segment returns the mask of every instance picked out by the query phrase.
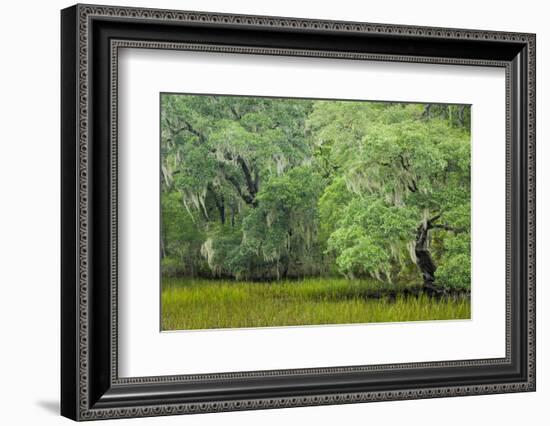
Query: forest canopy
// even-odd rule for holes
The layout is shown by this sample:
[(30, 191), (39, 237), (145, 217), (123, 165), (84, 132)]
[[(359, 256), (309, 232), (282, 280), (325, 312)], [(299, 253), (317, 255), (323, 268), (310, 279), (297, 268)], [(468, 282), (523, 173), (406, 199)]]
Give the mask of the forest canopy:
[(470, 289), (470, 106), (452, 105), (199, 95), (161, 94), (161, 264), (163, 276), (176, 276), (264, 281), (320, 276), (337, 276), (352, 279), (370, 276), (386, 283), (421, 283), (428, 292), (451, 288)]

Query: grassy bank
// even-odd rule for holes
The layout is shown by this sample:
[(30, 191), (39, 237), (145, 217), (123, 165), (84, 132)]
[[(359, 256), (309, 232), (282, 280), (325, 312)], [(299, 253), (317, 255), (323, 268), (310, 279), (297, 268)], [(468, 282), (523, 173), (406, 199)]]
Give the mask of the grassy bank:
[[(163, 278), (162, 299), (162, 330), (173, 330), (253, 327), (332, 324), (458, 319), (470, 319), (470, 302), (468, 298), (457, 300), (444, 299), (440, 300), (430, 299), (425, 296), (418, 297), (400, 295), (407, 287), (383, 286), (375, 281), (362, 280), (352, 281), (334, 278), (314, 278), (297, 281), (286, 281), (274, 283), (254, 283), (223, 280), (179, 279)], [(386, 297), (388, 293), (396, 296)]]

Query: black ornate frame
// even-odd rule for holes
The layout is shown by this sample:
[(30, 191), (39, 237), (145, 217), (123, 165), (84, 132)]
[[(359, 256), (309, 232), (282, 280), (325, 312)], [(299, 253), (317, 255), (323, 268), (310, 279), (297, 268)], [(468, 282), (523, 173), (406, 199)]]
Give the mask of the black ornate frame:
[[(83, 5), (78, 5), (62, 10), (62, 155), (62, 339), (61, 414), (75, 420), (84, 420), (330, 404), (527, 391), (535, 391), (535, 35), (527, 34), (284, 18)], [(117, 77), (118, 49), (125, 47), (233, 52), (242, 54), (289, 55), (350, 59), (493, 66), (506, 69), (506, 162), (506, 295), (506, 354), (505, 358), (422, 363), (337, 367), (177, 376), (118, 378), (117, 357)]]

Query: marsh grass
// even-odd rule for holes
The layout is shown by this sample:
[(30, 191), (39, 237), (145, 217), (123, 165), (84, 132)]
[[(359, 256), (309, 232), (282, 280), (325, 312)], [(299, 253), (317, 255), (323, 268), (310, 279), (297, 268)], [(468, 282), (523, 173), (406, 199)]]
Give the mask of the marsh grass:
[(390, 322), (460, 319), (470, 319), (470, 299), (466, 297), (457, 299), (431, 299), (423, 295), (417, 296), (403, 295), (404, 291), (411, 290), (410, 286), (383, 285), (375, 281), (363, 280), (349, 280), (334, 278), (310, 278), (302, 280), (270, 283), (222, 280), (186, 279), (163, 278), (161, 310), (162, 314), (161, 323), (162, 330), (177, 330), (279, 326)]

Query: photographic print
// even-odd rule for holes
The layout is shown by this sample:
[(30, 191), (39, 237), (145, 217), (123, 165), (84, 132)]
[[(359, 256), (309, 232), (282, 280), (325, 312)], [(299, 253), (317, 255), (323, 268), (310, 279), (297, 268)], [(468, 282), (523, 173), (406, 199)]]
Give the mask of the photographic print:
[(203, 94), (160, 93), (161, 276), (161, 330), (185, 330), (470, 319), (471, 260), (470, 256), (471, 176), (470, 105), (262, 97)]
[(61, 11), (61, 414), (77, 421), (497, 394), (536, 391), (536, 37), (533, 33), (356, 22), (77, 4)]

